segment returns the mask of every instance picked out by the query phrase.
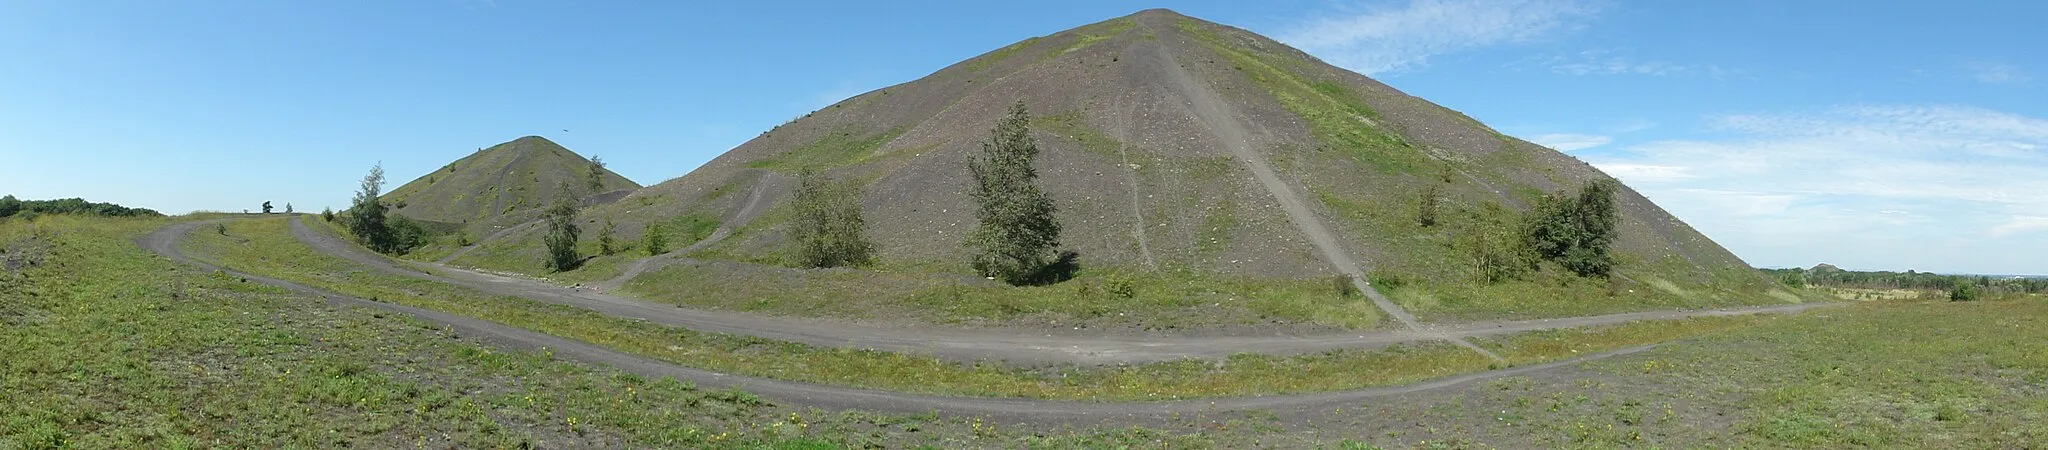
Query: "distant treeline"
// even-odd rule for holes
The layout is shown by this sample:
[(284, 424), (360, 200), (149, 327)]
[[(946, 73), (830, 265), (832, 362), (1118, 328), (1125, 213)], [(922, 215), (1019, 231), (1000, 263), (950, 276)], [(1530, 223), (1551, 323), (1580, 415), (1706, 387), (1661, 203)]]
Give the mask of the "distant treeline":
[(1949, 290), (1961, 284), (1972, 284), (1988, 292), (2025, 293), (2048, 293), (2048, 278), (1996, 278), (1987, 276), (1949, 275), (1912, 271), (1901, 272), (1881, 271), (1848, 271), (1829, 265), (1821, 265), (1811, 269), (1798, 268), (1786, 269), (1763, 269), (1768, 273), (1791, 285), (1852, 288), (1887, 289)]
[(74, 198), (50, 200), (36, 200), (22, 201), (11, 195), (0, 197), (0, 218), (18, 215), (47, 214), (93, 215), (121, 217), (150, 216), (162, 216), (159, 212), (150, 209), (125, 207), (117, 204), (88, 202), (80, 198)]

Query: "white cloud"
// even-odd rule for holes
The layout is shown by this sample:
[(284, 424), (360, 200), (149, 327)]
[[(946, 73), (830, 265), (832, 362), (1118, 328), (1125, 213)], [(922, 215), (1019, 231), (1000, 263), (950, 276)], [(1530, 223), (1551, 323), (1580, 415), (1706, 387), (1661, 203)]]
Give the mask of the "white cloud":
[(1564, 152), (1569, 152), (1606, 145), (1612, 142), (1612, 138), (1608, 136), (1564, 133), (1552, 133), (1532, 136), (1529, 141)]
[(2048, 120), (1967, 106), (1850, 106), (1803, 114), (1740, 114), (1711, 118), (1709, 127), (1726, 138), (1654, 141), (1589, 158), (1594, 165), (1620, 178), (1746, 258), (1765, 265), (1809, 265), (1823, 260), (1872, 268), (1918, 268), (1947, 271), (2048, 273), (2048, 261), (2034, 256), (2048, 252), (2048, 241), (2024, 238), (2028, 232), (2048, 230)]
[(1686, 167), (1665, 165), (1618, 163), (1601, 163), (1595, 162), (1595, 166), (1608, 174), (1631, 184), (1642, 183), (1657, 183), (1677, 181), (1695, 178)]
[(2031, 81), (2032, 77), (2019, 68), (2009, 64), (1989, 62), (1973, 62), (1964, 65), (1976, 80), (1987, 84), (2008, 85), (2024, 85)]
[(1426, 66), (1432, 56), (1489, 46), (1525, 42), (1551, 33), (1570, 29), (1597, 14), (1599, 8), (1592, 4), (1569, 0), (1412, 0), (1404, 6), (1383, 5), (1368, 8), (1361, 12), (1311, 20), (1281, 34), (1281, 41), (1314, 54), (1334, 64), (1369, 75), (1402, 71)]
[(1696, 76), (1707, 76), (1720, 78), (1739, 73), (1716, 65), (1701, 65), (1681, 64), (1662, 61), (1645, 61), (1630, 57), (1611, 50), (1588, 50), (1567, 56), (1553, 56), (1537, 62), (1554, 73), (1579, 76), (1592, 75)]
[(2048, 217), (2032, 216), (2013, 216), (2008, 220), (1989, 229), (1987, 235), (1991, 237), (2005, 237), (2024, 233), (2048, 230)]

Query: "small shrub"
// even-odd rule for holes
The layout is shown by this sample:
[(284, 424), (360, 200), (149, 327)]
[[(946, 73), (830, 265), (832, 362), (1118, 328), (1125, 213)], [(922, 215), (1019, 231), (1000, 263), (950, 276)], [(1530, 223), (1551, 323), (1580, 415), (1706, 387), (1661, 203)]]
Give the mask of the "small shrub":
[(216, 222), (214, 226), (217, 233), (222, 236), (227, 236), (227, 229), (224, 223)]
[(1419, 195), (1417, 207), (1416, 220), (1421, 227), (1432, 227), (1438, 224), (1438, 216), (1440, 205), (1441, 189), (1436, 183), (1429, 183)]
[(874, 245), (865, 236), (865, 225), (861, 216), (859, 188), (849, 183), (830, 182), (806, 169), (800, 176), (799, 186), (794, 194), (797, 216), (792, 227), (792, 234), (798, 246), (796, 253), (797, 262), (804, 267), (826, 267), (859, 266), (871, 263)]
[(1979, 291), (1975, 283), (1964, 281), (1956, 281), (1949, 291), (1949, 300), (1954, 301), (1973, 301), (1978, 299), (1980, 295)]
[(649, 256), (655, 256), (664, 253), (666, 250), (667, 239), (659, 224), (650, 224), (643, 232), (643, 246)]
[(617, 251), (614, 235), (616, 225), (610, 218), (606, 218), (602, 226), (599, 231), (598, 240), (601, 254), (608, 256), (613, 254)]
[(1123, 299), (1131, 299), (1136, 297), (1137, 293), (1136, 285), (1128, 279), (1121, 277), (1114, 277), (1106, 282), (1105, 290), (1111, 295)]
[(1330, 285), (1334, 294), (1339, 298), (1347, 298), (1355, 296), (1359, 294), (1359, 292), (1349, 276), (1340, 274), (1330, 277)]
[(1464, 220), (1464, 225), (1454, 238), (1454, 246), (1471, 261), (1473, 270), (1481, 281), (1496, 283), (1516, 279), (1536, 268), (1537, 257), (1526, 245), (1525, 241), (1516, 237), (1513, 224), (1517, 221), (1513, 213), (1506, 210), (1497, 203), (1487, 202), (1472, 216)]
[(335, 214), (331, 208), (326, 208), (320, 213), (323, 221), (332, 223), (335, 219)]
[(1410, 281), (1407, 276), (1400, 272), (1384, 268), (1375, 269), (1366, 275), (1373, 286), (1388, 288), (1388, 289), (1399, 288), (1406, 285)]
[(388, 233), (390, 237), (390, 243), (385, 253), (402, 255), (425, 244), (429, 238), (429, 232), (421, 223), (405, 217), (397, 215), (392, 215), (387, 218)]

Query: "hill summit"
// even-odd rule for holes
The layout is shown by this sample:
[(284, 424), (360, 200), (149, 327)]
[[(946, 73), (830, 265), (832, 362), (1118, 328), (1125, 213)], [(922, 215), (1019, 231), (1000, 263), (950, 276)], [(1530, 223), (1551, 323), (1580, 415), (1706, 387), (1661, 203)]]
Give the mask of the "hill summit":
[(601, 169), (600, 185), (593, 189), (588, 183), (592, 161), (543, 137), (527, 136), (480, 150), (392, 190), (381, 197), (395, 212), (414, 219), (453, 224), (496, 223), (514, 219), (498, 220), (507, 216), (523, 217), (563, 194), (559, 191), (565, 183), (576, 191), (569, 193), (579, 198), (608, 193), (618, 197), (640, 185), (607, 169)]
[[(686, 247), (692, 263), (640, 288), (648, 296), (688, 295), (662, 286), (743, 276), (799, 286), (808, 275), (777, 270), (790, 256), (791, 178), (805, 170), (862, 186), (861, 209), (876, 247), (876, 276), (892, 280), (861, 285), (867, 298), (844, 310), (853, 314), (888, 314), (888, 299), (973, 299), (943, 290), (971, 272), (963, 240), (975, 224), (966, 159), (979, 150), (1007, 108), (1020, 101), (1029, 106), (1041, 185), (1054, 200), (1065, 246), (1079, 253), (1084, 270), (1065, 297), (1100, 295), (1101, 286), (1139, 286), (1114, 295), (1162, 302), (1157, 308), (1242, 308), (1253, 313), (1222, 313), (1239, 319), (1373, 315), (1354, 300), (1304, 300), (1336, 275), (1363, 277), (1419, 317), (1470, 319), (1566, 315), (1661, 307), (1696, 307), (1772, 300), (1776, 287), (1732, 254), (1624, 185), (1615, 196), (1621, 218), (1614, 280), (1580, 280), (1549, 266), (1519, 279), (1494, 282), (1474, 266), (1473, 248), (1549, 195), (1612, 177), (1570, 156), (1498, 132), (1473, 119), (1251, 32), (1156, 9), (1017, 42), (905, 83), (857, 95), (772, 129), (676, 179), (636, 191), (622, 201), (585, 210), (585, 220), (613, 219), (627, 239), (649, 225), (695, 216), (731, 233), (697, 233), (708, 241)], [(729, 296), (756, 298), (750, 309), (797, 314), (830, 314), (811, 306), (776, 308), (799, 294), (756, 287)], [(999, 309), (1017, 317), (1059, 309), (1060, 300), (1032, 307), (1047, 287)], [(522, 242), (505, 248), (538, 246), (537, 231), (499, 238)], [(1423, 203), (1433, 203), (1440, 220), (1416, 220)], [(1280, 298), (1312, 307), (1259, 306)]]

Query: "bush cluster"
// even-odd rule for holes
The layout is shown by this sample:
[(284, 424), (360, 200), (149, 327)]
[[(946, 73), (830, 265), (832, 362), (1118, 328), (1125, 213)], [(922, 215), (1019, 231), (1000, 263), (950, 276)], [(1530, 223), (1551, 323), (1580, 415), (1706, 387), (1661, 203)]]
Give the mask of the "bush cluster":
[(1619, 212), (1613, 197), (1619, 184), (1607, 179), (1597, 179), (1585, 183), (1576, 196), (1567, 196), (1562, 192), (1544, 197), (1534, 209), (1524, 218), (1523, 235), (1526, 245), (1538, 256), (1557, 263), (1582, 277), (1605, 276), (1612, 271), (1616, 263), (1611, 251), (1611, 244), (1618, 238)]
[(861, 216), (860, 188), (850, 183), (829, 181), (807, 170), (801, 174), (794, 201), (797, 216), (791, 230), (798, 247), (796, 253), (797, 262), (800, 266), (817, 268), (867, 265), (872, 261), (873, 243), (866, 238), (864, 221)]
[(159, 212), (145, 208), (132, 208), (110, 203), (89, 202), (79, 198), (72, 198), (49, 200), (20, 200), (11, 194), (0, 198), (0, 219), (24, 213), (47, 214), (90, 215), (117, 217), (147, 217), (162, 216)]

